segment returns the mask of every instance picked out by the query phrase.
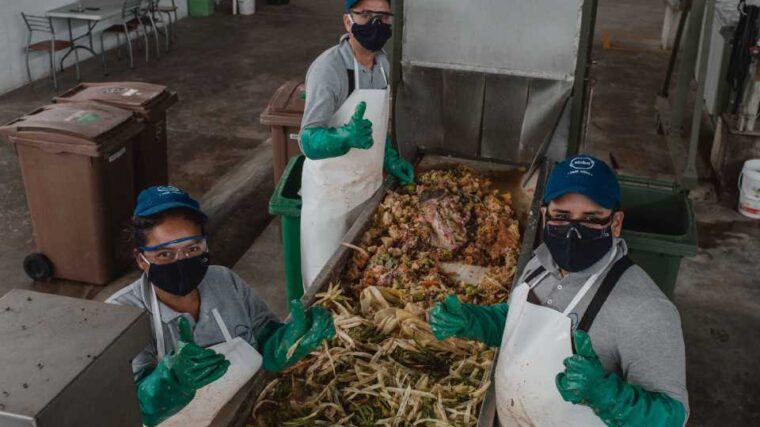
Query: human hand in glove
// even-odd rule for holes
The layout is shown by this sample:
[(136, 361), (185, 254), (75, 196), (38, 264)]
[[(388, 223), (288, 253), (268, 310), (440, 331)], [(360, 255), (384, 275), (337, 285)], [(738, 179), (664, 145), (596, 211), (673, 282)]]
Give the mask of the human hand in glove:
[(472, 339), (480, 341), (491, 347), (499, 346), (503, 335), (508, 307), (506, 303), (487, 306), (483, 306), (472, 304), (461, 303), (456, 296), (450, 295), (442, 302), (436, 303), (429, 313), (429, 323), (436, 338), (442, 340), (451, 337), (456, 337)]
[(180, 335), (175, 351), (163, 358), (152, 372), (137, 383), (137, 392), (143, 424), (150, 426), (155, 426), (176, 413), (187, 405), (194, 398), (196, 390), (222, 377), (226, 372), (230, 363), (224, 356), (209, 349), (204, 349), (194, 344), (192, 330), (186, 318), (182, 317), (178, 323)]
[(574, 404), (584, 404), (592, 408), (597, 415), (609, 426), (654, 426), (681, 427), (685, 420), (685, 410), (683, 404), (663, 393), (649, 392), (638, 385), (625, 382), (615, 373), (605, 373), (600, 361), (591, 344), (591, 340), (586, 332), (577, 330), (572, 334), (576, 354), (564, 360), (565, 370), (556, 376), (556, 386), (563, 399)]
[(392, 143), (389, 136), (386, 140), (384, 160), (384, 169), (389, 173), (399, 179), (401, 184), (405, 185), (413, 183), (415, 178), (413, 165), (409, 162), (399, 156), (398, 152), (392, 147)]
[(274, 332), (263, 344), (263, 365), (266, 370), (272, 372), (277, 372), (295, 363), (318, 348), (325, 339), (330, 339), (336, 336), (332, 316), (328, 311), (321, 307), (312, 307), (306, 312), (300, 300), (292, 300), (290, 303), (291, 321), (278, 327)]
[(370, 120), (363, 118), (366, 110), (366, 102), (363, 101), (357, 104), (355, 111), (351, 119), (343, 128), (351, 136), (348, 140), (348, 144), (350, 147), (362, 149), (368, 149), (372, 147), (374, 142), (373, 140), (372, 125)]
[(309, 159), (316, 160), (341, 156), (347, 154), (351, 148), (368, 149), (373, 146), (372, 122), (364, 118), (367, 103), (363, 101), (357, 104), (355, 112), (347, 124), (341, 127), (329, 128), (314, 127), (302, 129), (300, 136), (301, 147), (304, 153)]

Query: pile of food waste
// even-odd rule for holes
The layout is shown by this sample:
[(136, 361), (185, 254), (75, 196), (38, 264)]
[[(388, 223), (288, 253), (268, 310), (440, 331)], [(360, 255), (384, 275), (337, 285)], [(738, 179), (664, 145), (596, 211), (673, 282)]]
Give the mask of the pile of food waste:
[(336, 337), (314, 353), (282, 372), (260, 392), (248, 424), (254, 426), (476, 426), (481, 401), (489, 387), (494, 351), (478, 342), (453, 338), (438, 342), (426, 320), (427, 311), (437, 302), (452, 294), (469, 303), (492, 304), (505, 301), (516, 269), (520, 238), (518, 226), (508, 193), (499, 193), (488, 179), (463, 166), (420, 173), (417, 184), (390, 191), (377, 209), (367, 230), (357, 244), (348, 244), (354, 251), (338, 282), (318, 295), (315, 304), (325, 306), (334, 316)]

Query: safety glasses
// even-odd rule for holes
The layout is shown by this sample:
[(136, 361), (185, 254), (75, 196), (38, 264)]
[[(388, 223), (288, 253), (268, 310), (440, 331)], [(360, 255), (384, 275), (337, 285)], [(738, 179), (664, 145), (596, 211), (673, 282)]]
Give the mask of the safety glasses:
[(567, 238), (575, 236), (580, 239), (592, 239), (608, 237), (610, 231), (609, 228), (613, 220), (614, 212), (608, 216), (603, 218), (590, 217), (579, 220), (570, 219), (569, 216), (561, 214), (553, 216), (547, 210), (545, 214), (546, 224), (546, 232), (553, 236)]
[[(172, 263), (182, 259), (193, 258), (207, 252), (207, 236), (203, 235), (196, 235), (165, 242), (158, 245), (150, 246), (144, 246), (138, 247), (148, 262), (159, 265), (164, 265)], [(180, 247), (171, 247), (184, 242), (192, 242), (191, 244)]]
[(387, 12), (372, 11), (370, 10), (357, 11), (351, 10), (350, 13), (351, 13), (353, 22), (360, 25), (365, 25), (376, 20), (378, 20), (385, 24), (392, 24), (394, 14)]

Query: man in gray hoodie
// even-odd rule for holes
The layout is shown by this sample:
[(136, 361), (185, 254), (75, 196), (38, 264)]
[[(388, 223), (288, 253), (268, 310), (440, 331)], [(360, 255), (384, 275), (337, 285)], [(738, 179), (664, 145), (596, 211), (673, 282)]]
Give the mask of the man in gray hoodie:
[(501, 425), (536, 425), (683, 426), (688, 414), (688, 396), (686, 387), (684, 343), (678, 311), (647, 274), (628, 258), (626, 242), (620, 237), (625, 214), (620, 209), (620, 188), (614, 173), (603, 161), (583, 154), (566, 160), (557, 165), (550, 175), (544, 197), (543, 216), (543, 244), (537, 248), (507, 302), (490, 306), (463, 304), (453, 295), (431, 309), (429, 321), (438, 340), (453, 336), (479, 340), (501, 349), (495, 375), (497, 409)]

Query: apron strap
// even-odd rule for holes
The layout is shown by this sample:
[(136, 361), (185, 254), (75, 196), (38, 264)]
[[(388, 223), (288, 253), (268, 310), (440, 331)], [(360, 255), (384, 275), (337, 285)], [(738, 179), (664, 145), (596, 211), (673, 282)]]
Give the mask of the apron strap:
[(628, 256), (624, 256), (615, 263), (605, 277), (600, 287), (591, 301), (582, 318), (578, 325), (577, 330), (588, 332), (598, 313), (622, 275), (635, 263)]
[(355, 76), (352, 70), (345, 70), (347, 71), (348, 79), (348, 86), (349, 88), (348, 93), (349, 97), (355, 89)]
[(226, 342), (230, 342), (233, 339), (227, 327), (220, 314), (216, 308), (211, 310), (216, 322), (224, 337)]
[(529, 283), (545, 271), (545, 270), (544, 266), (540, 265), (540, 266), (527, 275), (524, 281), (525, 283)]
[[(355, 89), (359, 89), (359, 66), (358, 62), (354, 56), (354, 70), (347, 70), (348, 78), (348, 84), (349, 88), (348, 92), (349, 96)], [(386, 73), (384, 69), (380, 64), (376, 64), (380, 69), (384, 79), (386, 86), (389, 86), (389, 81)]]
[(148, 283), (150, 290), (150, 297), (152, 316), (155, 336), (156, 340), (157, 355), (159, 363), (164, 358), (165, 354), (165, 345), (163, 329), (163, 325), (161, 319), (160, 308), (156, 294), (152, 284)]

